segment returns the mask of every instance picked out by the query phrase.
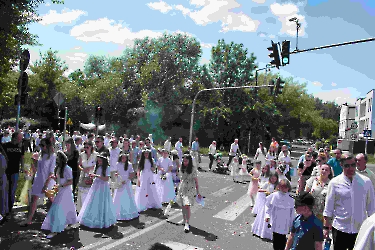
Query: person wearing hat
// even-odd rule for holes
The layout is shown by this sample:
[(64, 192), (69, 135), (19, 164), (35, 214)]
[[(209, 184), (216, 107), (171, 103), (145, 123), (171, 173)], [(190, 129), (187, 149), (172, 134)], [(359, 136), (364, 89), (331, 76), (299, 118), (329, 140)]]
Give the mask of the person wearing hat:
[(298, 215), (293, 221), (293, 222), (288, 239), (285, 250), (294, 250), (301, 249), (308, 250), (312, 249), (317, 250), (321, 250), (323, 246), (323, 225), (321, 221), (316, 217), (312, 211), (314, 204), (314, 198), (309, 192), (301, 191), (298, 196), (295, 197), (295, 210)]

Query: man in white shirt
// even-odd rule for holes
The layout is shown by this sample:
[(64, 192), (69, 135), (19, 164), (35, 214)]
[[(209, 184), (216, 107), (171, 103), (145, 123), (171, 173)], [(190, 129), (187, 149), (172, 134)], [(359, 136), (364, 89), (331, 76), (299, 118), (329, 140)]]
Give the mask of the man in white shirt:
[[(118, 142), (116, 138), (110, 141), (111, 147), (109, 150), (110, 156), (109, 160), (110, 168), (111, 179), (115, 179), (115, 174), (117, 170), (116, 167), (121, 150), (122, 149), (118, 148)], [(112, 189), (112, 195), (114, 195), (114, 189)]]
[(198, 169), (200, 168), (199, 163), (199, 147), (198, 136), (193, 143), (192, 141), (192, 148), (191, 146), (192, 155), (195, 161), (195, 165), (199, 168)]
[(229, 154), (229, 159), (227, 165), (228, 166), (230, 166), (230, 164), (232, 160), (235, 156), (238, 150), (239, 150), (238, 140), (237, 138), (233, 141), (235, 142), (231, 144), (231, 146)]
[(356, 162), (354, 156), (350, 153), (343, 154), (340, 162), (343, 172), (331, 180), (328, 186), (328, 190), (325, 203), (325, 208), (323, 214), (324, 218), (323, 231), (326, 238), (329, 236), (329, 232), (332, 228), (334, 250), (340, 250), (353, 249), (358, 232), (364, 220), (375, 212), (374, 189), (370, 179), (362, 175), (356, 174)]
[(368, 158), (366, 154), (360, 153), (361, 154), (357, 154), (356, 159), (357, 167), (356, 172), (369, 178), (371, 181), (375, 189), (375, 174), (369, 169), (368, 169), (366, 165), (367, 165)]
[(181, 165), (182, 161), (182, 149), (183, 147), (182, 142), (182, 138), (179, 138), (179, 142), (178, 140), (175, 145), (175, 149), (177, 150), (180, 163)]

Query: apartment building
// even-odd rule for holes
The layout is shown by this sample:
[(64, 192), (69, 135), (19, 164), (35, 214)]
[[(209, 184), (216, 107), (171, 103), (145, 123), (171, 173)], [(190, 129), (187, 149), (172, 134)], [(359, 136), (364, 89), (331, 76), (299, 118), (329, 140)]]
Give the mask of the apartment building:
[(372, 137), (375, 137), (375, 118), (374, 105), (373, 101), (375, 93), (375, 89), (373, 89), (368, 92), (364, 98), (358, 98), (355, 103), (355, 120), (358, 124), (358, 127), (359, 137), (363, 137), (363, 130), (371, 130), (372, 132)]
[(349, 139), (350, 137), (350, 133), (349, 128), (350, 130), (351, 125), (355, 120), (355, 114), (356, 106), (354, 105), (350, 105), (346, 103), (342, 105), (341, 106), (340, 118), (339, 127), (339, 137), (343, 139)]

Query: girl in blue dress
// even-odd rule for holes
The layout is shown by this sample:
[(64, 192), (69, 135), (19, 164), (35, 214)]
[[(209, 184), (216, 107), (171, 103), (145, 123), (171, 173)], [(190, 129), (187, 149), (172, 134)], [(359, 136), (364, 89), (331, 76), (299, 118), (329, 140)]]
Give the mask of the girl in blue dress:
[(121, 176), (122, 183), (122, 187), (115, 190), (113, 199), (116, 213), (117, 220), (130, 220), (139, 217), (138, 209), (135, 203), (131, 180), (135, 177), (135, 174), (132, 165), (129, 161), (128, 154), (121, 153), (119, 157), (118, 161), (114, 169), (110, 169), (116, 172), (116, 176), (117, 175)]
[(72, 190), (73, 178), (72, 170), (67, 164), (67, 157), (62, 151), (58, 151), (56, 159), (56, 166), (53, 178), (58, 184), (58, 192), (56, 196), (53, 201), (52, 205), (42, 225), (41, 229), (52, 231), (46, 238), (51, 238), (64, 230), (66, 226), (77, 223), (77, 218), (76, 207), (74, 203)]
[(110, 172), (107, 154), (104, 152), (97, 156), (97, 161), (94, 172), (90, 174), (90, 177), (95, 179), (84, 202), (80, 212), (78, 216), (78, 222), (82, 225), (86, 226), (90, 228), (107, 228), (113, 225), (117, 222), (116, 217), (115, 208), (113, 203), (109, 185), (108, 181), (109, 181)]

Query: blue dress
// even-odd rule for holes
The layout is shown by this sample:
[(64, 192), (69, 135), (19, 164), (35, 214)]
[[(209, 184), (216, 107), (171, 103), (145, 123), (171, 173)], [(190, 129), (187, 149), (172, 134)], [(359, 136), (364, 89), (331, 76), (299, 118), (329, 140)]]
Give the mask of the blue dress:
[(110, 171), (117, 171), (120, 176), (121, 176), (122, 180), (126, 182), (123, 186), (115, 190), (113, 199), (116, 213), (116, 220), (130, 220), (139, 217), (139, 215), (134, 196), (132, 186), (131, 180), (129, 180), (129, 174), (134, 172), (132, 165), (130, 161), (126, 172), (124, 168), (124, 163), (118, 162), (115, 167)]
[[(86, 226), (90, 228), (107, 228), (113, 225), (117, 222), (116, 217), (115, 208), (113, 203), (110, 189), (108, 181), (104, 181), (96, 177), (89, 191), (78, 216), (78, 222), (82, 225)], [(98, 167), (96, 174), (101, 175), (102, 173), (102, 167)], [(106, 171), (106, 176), (110, 177), (110, 168), (108, 167)]]
[[(72, 185), (68, 185), (70, 186), (60, 187), (57, 194), (47, 215), (42, 225), (41, 229), (48, 230), (52, 232), (60, 232), (64, 231), (65, 227), (70, 224), (74, 224), (77, 223), (76, 207), (74, 203), (72, 189)], [(63, 185), (69, 180), (73, 180), (72, 169), (67, 165), (64, 170), (64, 178), (61, 178), (59, 174), (59, 170), (57, 170), (57, 183)]]

